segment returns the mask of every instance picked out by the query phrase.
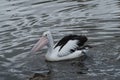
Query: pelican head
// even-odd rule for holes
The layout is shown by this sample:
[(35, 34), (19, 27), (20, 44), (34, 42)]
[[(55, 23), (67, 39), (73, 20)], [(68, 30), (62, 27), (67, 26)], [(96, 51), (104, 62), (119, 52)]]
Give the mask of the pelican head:
[(44, 32), (42, 36), (39, 40), (34, 46), (32, 49), (32, 52), (35, 52), (39, 50), (45, 46), (46, 45), (49, 47), (53, 47), (53, 39), (50, 31), (45, 31), (47, 32)]

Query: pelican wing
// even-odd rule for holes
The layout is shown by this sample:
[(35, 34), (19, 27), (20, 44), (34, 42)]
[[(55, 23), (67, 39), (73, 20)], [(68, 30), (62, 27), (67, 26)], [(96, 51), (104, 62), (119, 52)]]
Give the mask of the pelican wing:
[(58, 48), (59, 46), (58, 52), (58, 56), (61, 57), (66, 56), (73, 53), (73, 52), (77, 51), (78, 48), (84, 45), (84, 44), (87, 40), (87, 37), (85, 36), (71, 35), (67, 36), (66, 36), (59, 41), (55, 46), (54, 48)]
[(58, 51), (58, 56), (61, 57), (66, 56), (73, 53), (74, 52), (75, 52), (78, 46), (77, 43), (79, 41), (75, 40), (71, 40), (67, 42), (66, 45), (63, 46), (62, 49), (60, 49), (59, 53)]

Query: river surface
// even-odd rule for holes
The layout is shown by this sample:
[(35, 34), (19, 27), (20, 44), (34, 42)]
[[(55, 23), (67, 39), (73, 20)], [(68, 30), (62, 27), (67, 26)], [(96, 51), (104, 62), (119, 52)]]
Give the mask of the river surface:
[[(61, 36), (62, 37), (69, 34), (80, 34), (85, 35), (89, 38), (88, 43), (93, 45), (98, 46), (107, 42), (112, 43), (116, 42), (114, 43), (120, 42), (120, 0), (0, 0), (0, 80), (17, 80), (22, 79), (20, 78), (25, 76), (21, 74), (17, 75), (21, 72), (14, 69), (15, 67), (20, 68), (25, 62), (21, 60), (26, 59), (28, 54), (29, 54), (32, 47), (39, 38), (43, 32), (48, 30), (52, 32), (54, 40), (55, 41), (59, 40)], [(115, 70), (119, 70), (115, 76), (120, 78), (120, 67)], [(120, 49), (120, 45), (118, 44), (116, 49)], [(110, 71), (112, 71), (111, 69), (115, 69), (114, 68), (111, 66)], [(106, 80), (108, 79), (103, 79)]]

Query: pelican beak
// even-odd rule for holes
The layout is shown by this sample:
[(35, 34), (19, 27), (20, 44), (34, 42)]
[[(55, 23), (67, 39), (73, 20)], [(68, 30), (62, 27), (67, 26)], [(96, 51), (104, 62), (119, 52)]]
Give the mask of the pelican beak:
[(48, 41), (47, 37), (43, 36), (39, 39), (39, 40), (34, 46), (31, 51), (34, 52), (38, 51), (39, 50), (43, 47), (48, 43)]

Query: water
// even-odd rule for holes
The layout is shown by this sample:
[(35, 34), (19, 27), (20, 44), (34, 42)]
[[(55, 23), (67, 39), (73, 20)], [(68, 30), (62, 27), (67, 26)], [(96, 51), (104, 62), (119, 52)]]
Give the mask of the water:
[[(89, 37), (89, 44), (97, 45), (104, 44), (107, 42), (119, 42), (120, 40), (120, 0), (0, 0), (0, 71), (1, 69), (0, 76), (0, 80), (11, 80), (15, 79), (18, 80), (20, 79), (16, 74), (21, 72), (15, 70), (14, 67), (17, 66), (17, 68), (22, 66), (25, 62), (21, 62), (21, 60), (27, 58), (26, 56), (30, 53), (30, 50), (34, 44), (38, 39), (43, 32), (49, 30), (52, 32), (55, 41), (59, 40), (59, 38), (65, 36), (63, 35), (72, 34), (83, 34)], [(23, 77), (25, 75), (19, 74)], [(120, 75), (116, 74), (116, 76), (120, 76)], [(117, 47), (120, 48), (119, 44)], [(15, 66), (11, 66), (14, 64)], [(13, 74), (15, 75), (11, 75), (11, 73)]]

